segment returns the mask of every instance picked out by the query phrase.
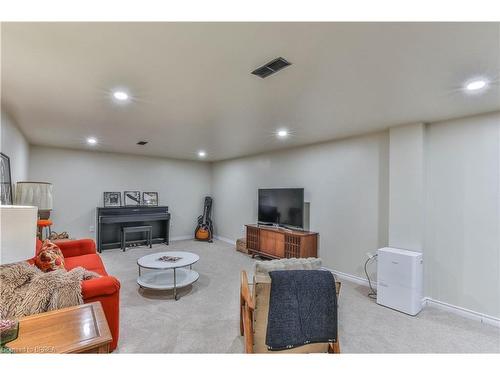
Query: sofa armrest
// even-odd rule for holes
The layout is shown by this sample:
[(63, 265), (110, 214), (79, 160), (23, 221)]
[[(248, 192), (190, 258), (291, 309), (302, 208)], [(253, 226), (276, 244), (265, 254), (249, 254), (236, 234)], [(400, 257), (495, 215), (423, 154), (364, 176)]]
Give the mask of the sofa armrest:
[(61, 250), (65, 258), (84, 255), (87, 254), (96, 254), (96, 246), (94, 240), (90, 239), (78, 239), (80, 240), (60, 241), (54, 241)]
[(82, 289), (82, 295), (84, 300), (101, 296), (110, 295), (117, 293), (120, 289), (120, 282), (115, 277), (111, 276), (101, 276), (103, 277), (87, 280), (82, 281), (81, 285)]

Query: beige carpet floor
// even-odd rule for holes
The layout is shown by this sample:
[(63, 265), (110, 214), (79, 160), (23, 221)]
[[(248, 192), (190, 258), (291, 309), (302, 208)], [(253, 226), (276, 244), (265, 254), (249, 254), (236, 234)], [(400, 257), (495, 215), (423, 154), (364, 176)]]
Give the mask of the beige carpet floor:
[[(131, 248), (124, 253), (120, 249), (103, 251), (102, 257), (109, 273), (116, 276), (121, 282), (121, 317), (120, 338), (117, 353), (243, 353), (243, 343), (239, 333), (239, 283), (240, 271), (245, 268), (251, 275), (254, 262), (250, 257), (235, 251), (233, 246), (217, 240), (212, 244), (187, 240), (174, 242), (170, 246), (156, 245), (151, 249), (144, 247)], [(378, 305), (366, 295), (368, 291), (366, 287), (343, 281), (339, 304), (339, 333), (342, 353), (455, 353), (468, 352), (500, 353), (500, 329), (471, 320), (434, 308), (427, 307), (415, 318)], [(200, 278), (194, 285), (183, 290), (179, 301), (174, 301), (170, 292), (141, 291), (136, 283), (138, 258), (155, 251), (192, 251), (200, 256), (200, 261), (192, 267), (199, 272)]]

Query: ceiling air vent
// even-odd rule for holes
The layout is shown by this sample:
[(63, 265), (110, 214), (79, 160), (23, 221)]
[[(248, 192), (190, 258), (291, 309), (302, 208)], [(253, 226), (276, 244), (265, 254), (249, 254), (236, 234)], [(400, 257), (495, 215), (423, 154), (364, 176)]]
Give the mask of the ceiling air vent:
[(139, 145), (143, 146), (147, 144), (149, 142), (147, 141), (141, 141), (137, 142), (137, 145)]
[(291, 63), (281, 57), (279, 57), (258, 68), (253, 71), (252, 74), (256, 75), (262, 78), (265, 78), (269, 76), (290, 65), (291, 65)]

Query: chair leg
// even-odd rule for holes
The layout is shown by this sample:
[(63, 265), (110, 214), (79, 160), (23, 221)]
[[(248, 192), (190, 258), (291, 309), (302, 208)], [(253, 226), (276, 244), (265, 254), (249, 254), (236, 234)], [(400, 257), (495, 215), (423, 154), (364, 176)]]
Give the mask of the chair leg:
[(331, 353), (340, 354), (340, 345), (338, 339), (335, 343), (331, 343), (329, 344), (329, 348), (328, 352)]
[(240, 336), (244, 336), (244, 331), (243, 314), (243, 307), (240, 303)]
[(43, 241), (44, 239), (44, 231), (45, 233), (45, 239), (47, 239), (49, 238), (48, 233), (48, 226), (43, 226), (45, 227), (40, 227), (40, 240)]

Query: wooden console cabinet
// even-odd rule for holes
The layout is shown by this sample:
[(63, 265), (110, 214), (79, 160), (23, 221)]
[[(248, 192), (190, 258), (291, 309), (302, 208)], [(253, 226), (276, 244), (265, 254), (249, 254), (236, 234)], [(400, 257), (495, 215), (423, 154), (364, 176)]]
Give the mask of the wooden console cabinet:
[(248, 253), (253, 256), (258, 255), (270, 258), (296, 258), (317, 257), (318, 233), (314, 232), (292, 230), (266, 226), (250, 225), (246, 225), (246, 238)]

